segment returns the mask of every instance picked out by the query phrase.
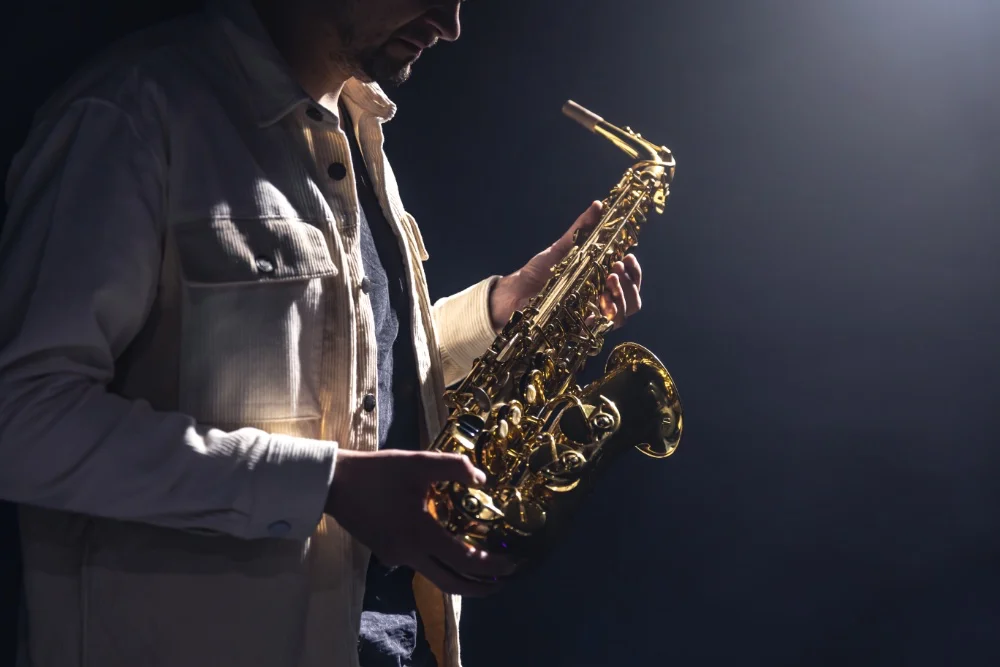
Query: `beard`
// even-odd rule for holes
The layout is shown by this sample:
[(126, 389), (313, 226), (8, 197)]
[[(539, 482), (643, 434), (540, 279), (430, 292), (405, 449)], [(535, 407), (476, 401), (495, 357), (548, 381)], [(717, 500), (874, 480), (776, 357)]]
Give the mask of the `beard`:
[(413, 59), (402, 59), (389, 54), (384, 45), (366, 53), (360, 54), (356, 59), (357, 64), (355, 77), (367, 83), (373, 82), (383, 86), (398, 87), (408, 80), (412, 72)]
[[(366, 22), (361, 20), (366, 14), (364, 0), (343, 0), (331, 4), (323, 0), (322, 1), (330, 19), (329, 25), (337, 35), (340, 53), (331, 58), (354, 78), (365, 83), (376, 83), (383, 86), (398, 87), (409, 79), (415, 58), (395, 53), (390, 48), (392, 34), (376, 36), (364, 28)], [(379, 22), (367, 21), (368, 25)], [(307, 0), (314, 3), (318, 0)]]

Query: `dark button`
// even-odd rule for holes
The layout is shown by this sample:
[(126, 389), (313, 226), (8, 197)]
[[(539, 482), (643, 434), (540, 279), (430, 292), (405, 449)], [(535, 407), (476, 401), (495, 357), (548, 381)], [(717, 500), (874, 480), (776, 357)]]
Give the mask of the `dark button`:
[(361, 281), (360, 286), (361, 290), (366, 294), (370, 292), (371, 286), (371, 282), (368, 276), (365, 276)]
[(323, 120), (323, 115), (321, 111), (315, 107), (309, 106), (306, 110), (306, 115), (314, 121), (319, 122)]
[(263, 273), (268, 274), (272, 273), (275, 269), (274, 265), (269, 258), (265, 257), (258, 257), (255, 261), (255, 265), (259, 272)]
[(345, 165), (341, 163), (332, 163), (328, 168), (328, 175), (334, 180), (342, 180), (347, 174), (347, 169)]
[(272, 523), (268, 526), (268, 533), (273, 537), (281, 537), (287, 534), (291, 527), (288, 522), (279, 520)]
[(371, 412), (375, 409), (376, 405), (376, 398), (374, 395), (369, 393), (364, 396), (363, 401), (363, 407), (366, 412)]

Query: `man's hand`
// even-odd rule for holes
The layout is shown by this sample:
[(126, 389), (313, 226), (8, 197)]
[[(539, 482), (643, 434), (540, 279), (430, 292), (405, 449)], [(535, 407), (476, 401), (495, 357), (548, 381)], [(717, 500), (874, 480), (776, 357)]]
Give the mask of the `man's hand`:
[[(490, 312), (494, 330), (501, 330), (515, 310), (523, 308), (540, 290), (549, 278), (551, 269), (568, 254), (573, 245), (573, 235), (578, 229), (589, 230), (599, 221), (602, 211), (601, 202), (594, 202), (555, 243), (535, 256), (519, 270), (497, 281), (490, 296)], [(616, 329), (623, 325), (626, 319), (641, 310), (640, 288), (642, 277), (640, 265), (634, 255), (630, 254), (613, 266), (613, 272), (609, 275), (601, 299), (602, 313), (613, 321)]]
[(484, 596), (499, 590), (498, 580), (514, 571), (512, 564), (502, 557), (473, 549), (454, 538), (432, 518), (425, 508), (426, 495), (432, 482), (456, 481), (470, 486), (483, 483), (486, 477), (463, 455), (420, 451), (386, 450), (375, 452), (340, 450), (325, 509), (343, 528), (368, 547), (384, 564), (407, 566), (423, 574), (444, 592), (470, 596)]

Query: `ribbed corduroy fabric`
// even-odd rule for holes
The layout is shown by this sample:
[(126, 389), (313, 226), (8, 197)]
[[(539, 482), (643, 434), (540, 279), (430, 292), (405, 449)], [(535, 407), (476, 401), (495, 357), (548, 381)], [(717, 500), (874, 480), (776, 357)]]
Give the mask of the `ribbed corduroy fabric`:
[[(377, 391), (377, 351), (372, 314), (363, 289), (355, 185), (338, 166), (349, 164), (347, 143), (330, 100), (310, 100), (293, 81), (246, 0), (212, 2), (207, 12), (139, 34), (82, 71), (40, 111), (28, 142), (15, 159), (7, 183), (9, 210), (0, 244), (0, 488), (22, 506), (27, 630), (24, 663), (45, 667), (182, 667), (357, 667), (356, 643), (369, 551), (322, 512), (339, 448), (374, 450), (378, 444), (377, 412), (364, 408)], [(426, 440), (442, 426), (444, 386), (460, 378), (493, 339), (488, 308), (490, 277), (453, 296), (431, 304), (422, 265), (428, 258), (416, 222), (405, 209), (383, 148), (382, 126), (396, 111), (378, 87), (351, 81), (343, 93), (383, 210), (400, 243), (412, 305), (411, 326)], [(418, 576), (414, 586), (428, 638), (442, 667), (459, 667), (459, 602)]]

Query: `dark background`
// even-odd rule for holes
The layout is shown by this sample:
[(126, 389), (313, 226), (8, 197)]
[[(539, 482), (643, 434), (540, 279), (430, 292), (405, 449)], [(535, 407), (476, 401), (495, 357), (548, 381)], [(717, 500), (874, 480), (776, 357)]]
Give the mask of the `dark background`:
[[(464, 652), (469, 667), (548, 665), (978, 666), (1000, 664), (1000, 453), (997, 446), (1000, 309), (1000, 196), (996, 182), (1000, 160), (1000, 4), (991, 0), (764, 0), (684, 2), (508, 0), (466, 3), (463, 38), (424, 54), (410, 83), (389, 93), (401, 107), (386, 141), (407, 204), (420, 223), (432, 258), (427, 266), (434, 298), (453, 292), (488, 274), (510, 271), (557, 237), (593, 198), (602, 198), (629, 163), (625, 155), (560, 115), (568, 98), (672, 148), (679, 166), (667, 213), (646, 228), (637, 251), (644, 268), (644, 311), (608, 341), (634, 340), (654, 350), (671, 370), (685, 404), (685, 436), (675, 456), (662, 462), (629, 455), (607, 476), (579, 519), (578, 530), (545, 568), (493, 598), (466, 602)], [(116, 7), (108, 0), (79, 5), (62, 0), (21, 7), (6, 24), (5, 138), (8, 149), (18, 144), (27, 113), (78, 58), (128, 28), (196, 4)]]

